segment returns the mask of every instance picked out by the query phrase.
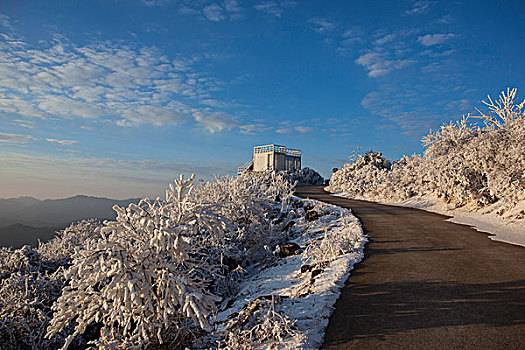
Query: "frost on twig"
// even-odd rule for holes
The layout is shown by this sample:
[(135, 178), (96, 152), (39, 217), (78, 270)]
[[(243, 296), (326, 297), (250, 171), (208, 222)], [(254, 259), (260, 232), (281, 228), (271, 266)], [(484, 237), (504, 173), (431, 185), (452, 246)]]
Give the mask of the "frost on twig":
[(495, 103), (489, 95), (487, 97), (489, 101), (481, 101), (489, 108), (489, 112), (487, 115), (476, 108), (476, 109), (480, 114), (480, 116), (475, 116), (475, 118), (483, 119), (488, 125), (493, 127), (495, 126), (499, 128), (512, 124), (516, 120), (525, 117), (525, 99), (520, 103), (516, 103), (516, 98), (517, 88), (510, 89), (508, 87), (506, 91), (502, 91), (499, 99)]
[(341, 216), (336, 222), (335, 224), (341, 224), (338, 229), (325, 230), (324, 235), (309, 243), (303, 253), (302, 259), (305, 263), (312, 264), (326, 264), (336, 259), (340, 256), (354, 250), (361, 245), (361, 237), (355, 235), (354, 230), (360, 225), (355, 221), (349, 222), (347, 217)]
[[(292, 349), (304, 340), (304, 336), (295, 330), (295, 323), (281, 310), (277, 310), (282, 298), (278, 296), (272, 295), (268, 297), (259, 297), (251, 302), (231, 321), (227, 327), (227, 333), (224, 343), (219, 343), (219, 349), (234, 349), (251, 350), (266, 344), (278, 349)], [(285, 342), (293, 340), (293, 345), (287, 346)]]

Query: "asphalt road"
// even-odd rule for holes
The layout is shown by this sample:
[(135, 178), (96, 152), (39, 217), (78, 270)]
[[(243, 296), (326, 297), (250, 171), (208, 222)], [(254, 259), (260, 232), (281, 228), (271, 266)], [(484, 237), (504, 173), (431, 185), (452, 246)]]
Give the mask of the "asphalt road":
[(447, 217), (415, 209), (382, 205), (370, 202), (346, 199), (330, 196), (319, 186), (298, 187), (295, 195), (319, 200), (351, 209), (360, 220), (370, 241), (365, 248), (365, 259), (355, 266), (337, 302), (326, 331), (323, 349), (525, 349), (525, 248), (490, 240), (486, 235), (466, 226), (445, 222)]

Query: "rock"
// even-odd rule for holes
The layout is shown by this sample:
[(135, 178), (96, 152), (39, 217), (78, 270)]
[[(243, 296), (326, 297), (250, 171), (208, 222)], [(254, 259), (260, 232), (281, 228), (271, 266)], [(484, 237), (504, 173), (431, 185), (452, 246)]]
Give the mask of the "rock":
[(282, 232), (288, 231), (291, 227), (293, 227), (296, 223), (296, 222), (292, 220), (290, 221), (285, 225), (281, 231)]
[(301, 267), (301, 273), (303, 273), (311, 271), (311, 270), (313, 267), (313, 266), (306, 264), (302, 266)]
[(299, 200), (292, 202), (292, 207), (298, 209), (298, 208), (302, 208), (304, 206), (304, 202), (300, 200)]
[(317, 212), (313, 210), (311, 210), (306, 212), (306, 221), (311, 221), (316, 220), (319, 216)]
[(278, 255), (282, 258), (293, 255), (297, 254), (302, 251), (301, 247), (297, 244), (292, 242), (289, 242), (284, 244), (276, 246), (276, 251)]
[(312, 204), (308, 204), (304, 206), (304, 210), (307, 212), (313, 209), (314, 209), (315, 206)]
[(222, 260), (222, 264), (226, 266), (227, 267), (227, 271), (231, 271), (238, 267), (240, 264), (240, 262), (233, 258), (228, 256), (223, 256)]
[(323, 269), (316, 269), (312, 271), (311, 274), (311, 278), (314, 278), (323, 272)]
[(278, 211), (280, 212), (274, 212), (276, 217), (272, 222), (275, 226), (276, 225), (280, 223), (288, 216), (288, 212), (282, 212)]

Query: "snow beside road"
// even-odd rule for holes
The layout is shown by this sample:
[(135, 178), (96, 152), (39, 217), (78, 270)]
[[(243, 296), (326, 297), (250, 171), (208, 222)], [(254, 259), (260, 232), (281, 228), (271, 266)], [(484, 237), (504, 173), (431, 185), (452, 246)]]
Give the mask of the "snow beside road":
[[(340, 294), (340, 290), (343, 286), (355, 264), (362, 260), (364, 255), (363, 250), (367, 239), (357, 218), (347, 209), (312, 200), (303, 200), (308, 204), (315, 205), (315, 209), (320, 215), (318, 219), (308, 222), (299, 212), (293, 230), (297, 237), (290, 241), (296, 243), (304, 249), (302, 253), (280, 259), (272, 265), (263, 267), (258, 271), (247, 277), (241, 284), (239, 292), (231, 306), (217, 315), (216, 322), (217, 328), (216, 337), (221, 338), (221, 331), (230, 319), (234, 319), (258, 299), (273, 296), (280, 302), (275, 303), (275, 311), (285, 315), (295, 323), (296, 337), (287, 337), (277, 348), (275, 343), (249, 344), (255, 348), (262, 349), (316, 349), (322, 344), (329, 317), (334, 309), (333, 306)], [(312, 260), (312, 254), (317, 253), (308, 250), (332, 240), (336, 241), (345, 240), (346, 251), (340, 251), (335, 257), (328, 254), (321, 254)], [(301, 272), (301, 267), (307, 264), (323, 270), (314, 276), (311, 271)], [(316, 252), (326, 253), (322, 249)]]
[[(489, 233), (489, 238), (495, 241), (500, 241), (525, 247), (525, 225), (521, 222), (522, 220), (505, 219), (494, 212), (476, 211), (469, 211), (470, 207), (454, 209), (447, 206), (447, 204), (437, 197), (428, 196), (420, 197), (419, 196), (410, 198), (404, 201), (395, 203), (379, 201), (376, 202), (388, 205), (399, 206), (415, 208), (452, 217), (446, 221), (470, 226), (481, 232)], [(349, 193), (338, 193), (331, 195), (347, 198), (356, 198)], [(521, 203), (522, 205), (515, 210), (519, 210), (525, 209), (525, 203)]]

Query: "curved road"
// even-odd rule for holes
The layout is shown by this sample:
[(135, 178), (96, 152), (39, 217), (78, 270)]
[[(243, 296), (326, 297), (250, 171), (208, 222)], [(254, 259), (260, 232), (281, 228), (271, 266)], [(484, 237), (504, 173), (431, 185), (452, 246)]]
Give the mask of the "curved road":
[(296, 188), (296, 196), (319, 200), (351, 209), (360, 220), (370, 241), (365, 248), (365, 259), (355, 266), (337, 302), (326, 331), (323, 349), (525, 349), (525, 251), (523, 247), (492, 241), (484, 234), (465, 226), (446, 222), (447, 217), (415, 209), (382, 205), (370, 202), (339, 198), (328, 195), (321, 186), (305, 186)]

